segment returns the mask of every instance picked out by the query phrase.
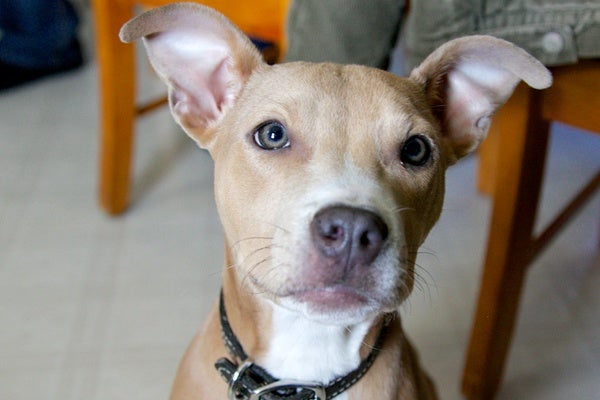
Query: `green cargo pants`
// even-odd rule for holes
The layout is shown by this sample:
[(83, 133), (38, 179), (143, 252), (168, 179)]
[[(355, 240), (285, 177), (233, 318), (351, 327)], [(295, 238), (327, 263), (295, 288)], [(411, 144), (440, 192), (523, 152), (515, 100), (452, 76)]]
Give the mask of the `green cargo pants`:
[(287, 24), (288, 49), (285, 61), (296, 61), (331, 62), (360, 64), (383, 68), (387, 67), (391, 51), (396, 43), (405, 0), (293, 0), (291, 4)]

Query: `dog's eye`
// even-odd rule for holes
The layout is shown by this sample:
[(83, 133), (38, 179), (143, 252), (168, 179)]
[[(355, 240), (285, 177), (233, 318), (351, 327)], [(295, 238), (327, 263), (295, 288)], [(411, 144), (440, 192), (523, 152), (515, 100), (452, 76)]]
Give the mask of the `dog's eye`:
[(290, 142), (285, 128), (282, 124), (276, 121), (269, 121), (259, 126), (254, 133), (254, 140), (257, 145), (263, 149), (270, 150), (279, 150), (290, 146)]
[(408, 138), (404, 143), (400, 151), (400, 159), (403, 164), (408, 164), (414, 166), (422, 166), (430, 159), (431, 153), (431, 147), (429, 141), (424, 137), (420, 135), (415, 135)]

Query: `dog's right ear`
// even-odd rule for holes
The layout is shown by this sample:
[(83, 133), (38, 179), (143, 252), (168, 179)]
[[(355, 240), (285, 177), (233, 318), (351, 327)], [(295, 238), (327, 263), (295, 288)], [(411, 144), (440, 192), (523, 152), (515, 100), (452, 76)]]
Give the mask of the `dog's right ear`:
[(432, 111), (441, 124), (443, 136), (451, 151), (451, 163), (474, 150), (485, 137), (489, 128), (492, 115), (509, 97), (521, 79), (533, 88), (542, 89), (549, 87), (552, 82), (552, 75), (540, 62), (517, 46), (504, 40), (488, 36), (476, 36), (454, 39), (439, 47), (411, 72), (410, 77), (423, 86)]
[(247, 37), (225, 17), (211, 8), (191, 3), (181, 3), (169, 5), (151, 10), (136, 17), (123, 26), (120, 33), (121, 40), (127, 43), (142, 38), (152, 65), (159, 76), (168, 85), (170, 109), (175, 119), (189, 135), (203, 147), (207, 147), (212, 139), (205, 134), (208, 127), (219, 121), (235, 101), (248, 78), (255, 69), (264, 63), (259, 52)]

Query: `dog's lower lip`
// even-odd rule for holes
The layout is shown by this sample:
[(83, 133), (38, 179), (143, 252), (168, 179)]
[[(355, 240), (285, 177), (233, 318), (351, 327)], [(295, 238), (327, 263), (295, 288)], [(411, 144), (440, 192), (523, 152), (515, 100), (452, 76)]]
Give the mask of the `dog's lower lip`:
[(330, 308), (339, 309), (362, 305), (369, 303), (369, 298), (356, 289), (350, 287), (339, 285), (320, 288), (305, 289), (297, 292), (292, 295), (301, 302), (310, 304), (319, 308)]

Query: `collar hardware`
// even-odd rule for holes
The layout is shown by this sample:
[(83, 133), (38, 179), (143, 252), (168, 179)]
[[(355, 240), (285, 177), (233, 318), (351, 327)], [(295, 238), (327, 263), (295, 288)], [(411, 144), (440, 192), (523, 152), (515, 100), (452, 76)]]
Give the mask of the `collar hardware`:
[(326, 400), (326, 395), (325, 388), (320, 384), (312, 382), (304, 382), (292, 380), (280, 380), (254, 390), (249, 400), (261, 400), (266, 395), (270, 393), (281, 393), (279, 392), (290, 390), (297, 393), (305, 392), (312, 392), (314, 397), (310, 400)]
[(215, 366), (222, 377), (228, 385), (228, 400), (330, 400), (339, 393), (328, 393), (328, 389), (323, 387), (321, 384), (314, 382), (290, 380), (286, 379), (282, 380), (278, 380), (269, 374), (259, 366), (253, 363), (252, 359), (247, 359), (239, 365), (226, 358), (221, 358), (216, 362)]
[(386, 317), (384, 324), (369, 355), (363, 360), (357, 368), (346, 375), (335, 379), (326, 386), (316, 382), (299, 381), (287, 379), (278, 380), (252, 361), (245, 352), (234, 333), (228, 320), (225, 308), (223, 294), (221, 290), (219, 309), (222, 335), (226, 347), (235, 362), (225, 358), (221, 358), (215, 363), (215, 367), (228, 386), (228, 400), (331, 400), (349, 388), (364, 376), (374, 362), (379, 353), (386, 335), (386, 326), (391, 314)]
[(247, 360), (240, 365), (238, 369), (234, 372), (230, 380), (228, 387), (228, 396), (229, 400), (239, 400), (242, 396), (241, 378), (243, 378), (248, 369), (252, 367), (253, 363), (249, 360)]

